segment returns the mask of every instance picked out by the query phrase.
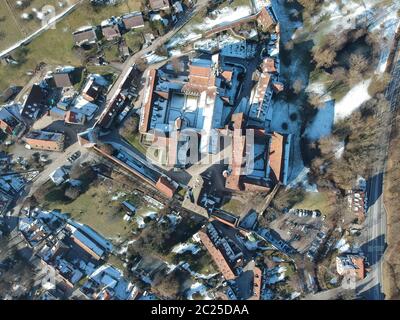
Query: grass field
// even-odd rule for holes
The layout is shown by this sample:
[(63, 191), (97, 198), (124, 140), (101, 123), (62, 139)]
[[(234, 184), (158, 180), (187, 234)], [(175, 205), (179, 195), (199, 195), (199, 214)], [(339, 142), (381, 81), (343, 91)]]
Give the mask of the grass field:
[[(22, 85), (26, 84), (29, 79), (25, 72), (34, 70), (37, 64), (41, 62), (51, 65), (69, 65), (78, 66), (81, 64), (80, 59), (76, 56), (72, 50), (73, 45), (72, 32), (80, 27), (88, 25), (98, 25), (104, 20), (113, 16), (117, 16), (132, 11), (138, 10), (140, 6), (139, 0), (127, 0), (117, 6), (111, 6), (94, 9), (87, 1), (83, 3), (75, 10), (56, 25), (56, 29), (49, 29), (31, 42), (29, 45), (25, 46), (25, 51), (22, 55), (22, 63), (17, 66), (0, 66), (0, 92), (11, 84)], [(18, 57), (18, 52), (14, 53)]]
[(325, 215), (329, 216), (329, 215), (332, 211), (333, 206), (330, 202), (330, 200), (329, 195), (325, 192), (306, 192), (302, 201), (295, 204), (293, 208), (303, 209), (316, 210), (316, 209), (320, 210), (323, 215)]
[[(5, 1), (0, 1), (0, 29), (1, 33), (0, 40), (0, 50), (4, 49), (21, 39), (23, 35), (20, 30), (16, 21), (14, 20), (10, 10)], [(8, 32), (7, 30), (13, 30), (12, 32)]]
[[(1, 23), (8, 26), (5, 31), (6, 37), (0, 41), (0, 50), (5, 49), (9, 46), (27, 36), (41, 27), (42, 23), (41, 20), (36, 17), (36, 13), (32, 10), (37, 10), (37, 12), (41, 12), (47, 6), (54, 8), (56, 15), (67, 9), (71, 5), (75, 4), (78, 0), (30, 0), (29, 5), (24, 8), (19, 8), (16, 3), (18, 1), (4, 0), (0, 2), (0, 16), (6, 19)], [(21, 18), (21, 14), (31, 14), (31, 20), (25, 20)], [(64, 7), (58, 4), (64, 2)], [(7, 30), (12, 30), (8, 33)]]
[[(88, 190), (73, 201), (67, 203), (58, 201), (47, 203), (47, 207), (54, 209), (58, 209), (65, 213), (69, 213), (72, 218), (91, 227), (98, 232), (108, 238), (115, 239), (125, 239), (136, 226), (134, 220), (127, 222), (122, 219), (126, 212), (121, 207), (121, 202), (125, 200), (130, 200), (130, 202), (136, 206), (138, 210), (136, 215), (143, 215), (149, 211), (153, 212), (157, 210), (149, 206), (136, 196), (132, 195), (126, 190), (122, 190), (115, 184), (111, 185), (101, 182), (90, 186)], [(119, 194), (118, 200), (114, 198)], [(123, 196), (121, 192), (127, 193)]]
[(126, 138), (127, 141), (136, 149), (141, 153), (144, 155), (146, 154), (147, 150), (147, 149), (140, 141), (140, 137), (142, 136), (138, 133), (134, 133), (136, 134), (132, 134), (127, 137)]
[(221, 207), (221, 209), (234, 214), (239, 215), (242, 213), (244, 204), (240, 200), (232, 198)]

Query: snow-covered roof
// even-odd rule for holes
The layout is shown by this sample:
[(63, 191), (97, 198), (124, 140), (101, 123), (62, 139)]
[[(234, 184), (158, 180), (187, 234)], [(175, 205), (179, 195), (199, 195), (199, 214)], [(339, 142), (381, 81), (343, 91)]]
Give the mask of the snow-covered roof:
[(71, 111), (76, 113), (80, 113), (84, 115), (88, 118), (91, 118), (94, 114), (97, 111), (98, 107), (97, 105), (88, 101), (84, 98), (82, 96), (78, 96), (75, 102), (75, 103), (71, 109)]

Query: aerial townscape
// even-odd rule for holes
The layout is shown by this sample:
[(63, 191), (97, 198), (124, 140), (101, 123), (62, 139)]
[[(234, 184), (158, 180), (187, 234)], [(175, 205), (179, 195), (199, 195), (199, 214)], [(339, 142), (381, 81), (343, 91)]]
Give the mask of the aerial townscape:
[(5, 0), (0, 6), (0, 299), (11, 300), (400, 300), (400, 148), (400, 0)]

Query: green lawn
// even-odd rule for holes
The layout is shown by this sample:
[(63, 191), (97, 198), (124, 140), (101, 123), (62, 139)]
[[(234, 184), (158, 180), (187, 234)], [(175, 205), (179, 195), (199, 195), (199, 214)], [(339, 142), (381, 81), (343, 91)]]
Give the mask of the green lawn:
[[(25, 72), (34, 70), (38, 63), (43, 62), (49, 65), (70, 65), (77, 66), (81, 65), (80, 59), (72, 51), (73, 43), (72, 32), (80, 27), (88, 25), (98, 25), (104, 20), (113, 16), (117, 16), (131, 11), (138, 10), (140, 6), (140, 0), (127, 0), (117, 6), (111, 6), (94, 9), (88, 2), (84, 2), (81, 6), (66, 17), (56, 25), (56, 29), (49, 29), (31, 42), (26, 48), (26, 52), (23, 56), (22, 63), (17, 66), (0, 66), (0, 91), (5, 90), (10, 84), (25, 85), (29, 79)], [(18, 52), (13, 55), (19, 56)], [(0, 22), (0, 25), (5, 22)]]
[(21, 39), (23, 36), (15, 20), (14, 20), (10, 10), (4, 1), (0, 1), (0, 50), (5, 49), (9, 46)]
[(239, 215), (242, 213), (244, 204), (243, 205), (242, 201), (232, 198), (221, 207), (221, 209), (231, 213)]
[[(37, 18), (32, 10), (33, 9), (40, 11), (41, 9), (45, 10), (45, 6), (53, 7), (56, 15), (67, 9), (71, 5), (77, 2), (79, 0), (68, 0), (68, 5), (64, 5), (64, 7), (59, 7), (60, 0), (30, 0), (29, 5), (25, 8), (19, 8), (16, 4), (17, 1), (8, 1), (9, 7), (5, 1), (0, 1), (0, 28), (6, 35), (5, 39), (0, 39), (0, 50), (5, 49), (11, 45), (27, 36), (33, 32), (39, 29), (42, 25), (41, 21)], [(25, 20), (21, 18), (21, 14), (28, 14), (32, 15), (30, 20)], [(7, 32), (7, 30), (12, 30), (12, 32)]]
[(105, 59), (110, 62), (120, 62), (120, 57), (119, 59), (120, 54), (119, 51), (118, 44), (113, 44), (109, 46), (105, 48), (104, 47), (104, 51)]
[(147, 150), (147, 149), (140, 141), (140, 137), (142, 136), (138, 133), (134, 134), (133, 134), (127, 137), (126, 138), (127, 141), (136, 149), (141, 153), (144, 155), (146, 154)]
[[(92, 183), (88, 190), (72, 202), (54, 201), (51, 202), (47, 201), (46, 206), (50, 209), (58, 209), (65, 213), (69, 213), (71, 218), (88, 225), (101, 234), (108, 238), (126, 238), (137, 225), (134, 219), (128, 223), (122, 219), (126, 212), (121, 206), (122, 201), (128, 200), (138, 208), (137, 215), (142, 215), (150, 211), (158, 211), (149, 206), (137, 196), (129, 194), (129, 190), (123, 190), (116, 184), (110, 185), (102, 183)], [(128, 194), (113, 200), (112, 198), (122, 191)]]
[(295, 204), (293, 208), (303, 209), (316, 210), (316, 209), (320, 210), (323, 215), (325, 214), (328, 215), (332, 212), (333, 205), (330, 203), (329, 194), (326, 192), (306, 192), (302, 201)]
[(138, 29), (140, 30), (132, 30), (125, 34), (124, 35), (127, 45), (132, 51), (134, 53), (138, 52), (142, 47), (144, 43), (144, 37), (143, 39), (142, 29)]

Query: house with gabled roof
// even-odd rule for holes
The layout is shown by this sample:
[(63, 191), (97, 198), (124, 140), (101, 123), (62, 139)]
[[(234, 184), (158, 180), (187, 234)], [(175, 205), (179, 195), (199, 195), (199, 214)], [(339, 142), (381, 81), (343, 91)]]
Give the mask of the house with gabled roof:
[(154, 11), (166, 10), (170, 8), (170, 5), (169, 0), (149, 0), (149, 4), (150, 8)]
[(125, 29), (129, 30), (139, 28), (144, 27), (144, 22), (143, 17), (141, 12), (134, 12), (121, 16), (121, 19), (124, 25)]
[(47, 105), (46, 99), (48, 94), (46, 90), (42, 88), (37, 84), (34, 84), (31, 88), (23, 104), (21, 115), (27, 119), (36, 120), (39, 116), (43, 114)]
[(76, 31), (72, 34), (75, 45), (80, 46), (87, 44), (87, 45), (94, 44), (98, 41), (96, 33), (95, 28), (91, 26), (86, 26), (88, 27), (83, 27)]
[(6, 134), (18, 136), (19, 133), (22, 132), (25, 127), (24, 123), (15, 115), (9, 110), (8, 106), (3, 106), (0, 110), (0, 128)]
[(121, 37), (121, 33), (117, 24), (112, 24), (110, 25), (102, 26), (102, 33), (104, 37), (107, 41), (110, 41)]

